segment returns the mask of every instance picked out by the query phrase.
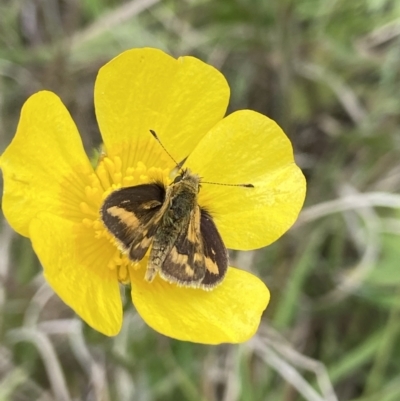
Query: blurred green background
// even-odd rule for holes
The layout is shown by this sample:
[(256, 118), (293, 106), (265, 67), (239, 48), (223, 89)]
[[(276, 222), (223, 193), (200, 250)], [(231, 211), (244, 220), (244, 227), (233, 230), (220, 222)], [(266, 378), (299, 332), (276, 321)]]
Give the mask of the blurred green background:
[(56, 400), (223, 401), (346, 401), (400, 401), (400, 195), (400, 11), (399, 0), (195, 0), (173, 1), (147, 0), (0, 0), (0, 151), (4, 150), (14, 134), (22, 104), (30, 94), (46, 87), (62, 97), (78, 126), (89, 154), (101, 143), (93, 108), (93, 85), (98, 68), (125, 49), (144, 46), (159, 47), (173, 55), (194, 55), (222, 70), (231, 87), (230, 111), (248, 107), (276, 119), (292, 140), (297, 161), (308, 179), (308, 193), (305, 207), (296, 225), (281, 239), (262, 251), (232, 254), (233, 264), (257, 273), (271, 289), (272, 299), (254, 339), (242, 345), (205, 346), (171, 340), (154, 332), (144, 324), (126, 298), (125, 325), (117, 338), (106, 338), (81, 323), (47, 286), (29, 241), (16, 235), (2, 219), (0, 235), (0, 401)]

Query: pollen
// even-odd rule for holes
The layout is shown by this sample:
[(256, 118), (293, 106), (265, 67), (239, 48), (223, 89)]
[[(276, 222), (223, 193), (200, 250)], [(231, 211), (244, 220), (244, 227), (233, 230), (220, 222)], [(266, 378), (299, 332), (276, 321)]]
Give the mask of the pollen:
[(112, 192), (121, 188), (159, 181), (169, 183), (168, 175), (171, 169), (163, 169), (155, 167), (148, 167), (141, 161), (137, 162), (136, 166), (122, 169), (122, 163), (119, 157), (110, 157), (102, 155), (94, 172), (87, 177), (87, 184), (85, 188), (84, 195), (80, 197), (77, 210), (75, 208), (74, 216), (80, 215), (80, 227), (85, 230), (88, 236), (97, 240), (98, 246), (93, 252), (101, 252), (108, 257), (107, 265), (109, 269), (115, 270), (119, 281), (124, 284), (128, 284), (130, 281), (129, 269), (137, 269), (145, 265), (144, 261), (134, 265), (129, 259), (119, 243), (114, 237), (106, 228), (101, 220), (100, 211), (102, 205), (107, 196)]

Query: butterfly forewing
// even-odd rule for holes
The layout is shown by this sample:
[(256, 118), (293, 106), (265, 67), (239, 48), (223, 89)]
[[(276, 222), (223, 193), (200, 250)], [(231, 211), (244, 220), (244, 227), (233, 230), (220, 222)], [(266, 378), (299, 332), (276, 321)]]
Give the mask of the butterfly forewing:
[(199, 286), (200, 281), (205, 277), (205, 268), (203, 255), (202, 244), (200, 237), (200, 209), (197, 205), (196, 208), (192, 211), (187, 224), (183, 226), (175, 241), (171, 250), (167, 255), (160, 269), (160, 275), (167, 280), (186, 286)]
[(116, 238), (121, 244), (125, 250), (129, 250), (130, 259), (135, 262), (141, 260), (144, 256), (151, 243), (152, 238), (157, 228), (157, 224), (161, 216), (160, 210), (164, 202), (165, 196), (165, 190), (163, 186), (158, 184), (145, 184), (132, 187), (124, 188), (112, 192), (106, 199), (101, 210), (101, 214), (103, 222), (108, 229)]

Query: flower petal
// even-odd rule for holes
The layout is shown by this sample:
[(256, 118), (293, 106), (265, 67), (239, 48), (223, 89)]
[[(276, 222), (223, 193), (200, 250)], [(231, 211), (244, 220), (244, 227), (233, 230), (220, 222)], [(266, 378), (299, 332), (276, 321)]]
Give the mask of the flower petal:
[(187, 160), (187, 166), (202, 177), (203, 181), (224, 184), (253, 184), (254, 188), (214, 185), (204, 183), (199, 194), (199, 204), (207, 209), (213, 217), (227, 247), (233, 249), (249, 250), (268, 245), (281, 236), (295, 221), (304, 202), (306, 186), (303, 174), (294, 162), (293, 153), (290, 141), (276, 123), (263, 115), (249, 110), (243, 110), (234, 113), (225, 118), (212, 129), (202, 140)]
[[(159, 166), (160, 153), (166, 153), (152, 137), (149, 130), (155, 130), (165, 147), (178, 162), (189, 155), (198, 142), (216, 122), (224, 117), (229, 98), (229, 87), (223, 75), (214, 68), (193, 57), (182, 57), (177, 60), (157, 49), (145, 48), (126, 51), (100, 69), (95, 86), (95, 98), (96, 114), (106, 149), (108, 154), (121, 156), (123, 168), (134, 166), (139, 160), (148, 165)], [(146, 154), (137, 151), (142, 141), (148, 144)]]
[[(24, 236), (28, 236), (29, 223), (38, 212), (46, 211), (61, 215), (69, 206), (62, 202), (59, 191), (66, 191), (70, 194), (74, 193), (83, 195), (85, 186), (84, 177), (93, 172), (92, 168), (83, 148), (80, 136), (74, 123), (65, 107), (57, 96), (50, 92), (43, 91), (31, 96), (23, 106), (20, 119), (15, 137), (1, 157), (0, 164), (3, 171), (4, 182), (3, 210), (7, 219), (14, 229)], [(79, 208), (79, 198), (75, 205)]]
[(31, 221), (29, 232), (33, 247), (43, 266), (45, 278), (53, 289), (65, 303), (69, 306), (85, 321), (92, 327), (102, 333), (109, 336), (116, 335), (120, 330), (122, 322), (122, 305), (116, 271), (107, 268), (107, 262), (111, 257), (114, 251), (111, 245), (93, 237), (93, 231), (86, 230), (80, 225), (48, 213), (41, 213)]
[(143, 272), (139, 271), (131, 273), (132, 293), (132, 300), (139, 313), (148, 325), (157, 331), (167, 336), (181, 340), (209, 344), (232, 343), (244, 342), (254, 335), (259, 325), (261, 316), (269, 301), (269, 292), (264, 283), (250, 273), (230, 267), (223, 283), (212, 291), (178, 287), (163, 280), (158, 277), (150, 284), (142, 278)]

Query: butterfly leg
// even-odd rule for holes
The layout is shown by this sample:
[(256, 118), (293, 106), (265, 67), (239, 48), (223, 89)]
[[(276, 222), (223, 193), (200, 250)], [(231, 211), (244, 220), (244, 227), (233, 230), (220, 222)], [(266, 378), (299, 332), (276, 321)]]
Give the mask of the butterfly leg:
[(145, 276), (145, 280), (149, 282), (152, 282), (154, 279), (158, 271), (154, 266), (150, 265), (150, 263), (149, 263), (146, 270)]

